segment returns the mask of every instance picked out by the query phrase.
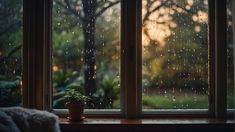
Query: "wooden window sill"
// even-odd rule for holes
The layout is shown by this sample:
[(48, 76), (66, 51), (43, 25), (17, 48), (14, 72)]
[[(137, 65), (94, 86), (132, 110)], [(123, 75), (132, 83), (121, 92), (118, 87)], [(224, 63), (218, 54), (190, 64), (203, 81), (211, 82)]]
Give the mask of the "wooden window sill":
[(154, 130), (168, 131), (187, 130), (191, 131), (192, 129), (196, 131), (205, 130), (222, 131), (233, 131), (234, 124), (234, 120), (226, 120), (226, 121), (207, 118), (176, 118), (178, 119), (170, 118), (164, 118), (142, 119), (123, 119), (117, 118), (113, 119), (109, 118), (85, 118), (84, 121), (80, 122), (71, 122), (67, 120), (69, 119), (64, 118), (60, 118), (60, 126), (63, 132), (64, 131), (75, 131), (79, 130), (84, 131), (111, 131), (109, 130), (116, 131), (122, 131), (135, 130), (136, 128), (136, 131)]

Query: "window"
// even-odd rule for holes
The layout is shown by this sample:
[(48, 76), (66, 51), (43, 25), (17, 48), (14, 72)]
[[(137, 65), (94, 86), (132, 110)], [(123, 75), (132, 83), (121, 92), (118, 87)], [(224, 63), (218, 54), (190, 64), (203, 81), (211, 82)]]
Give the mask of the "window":
[(23, 105), (22, 104), (22, 51), (22, 29), (22, 1), (20, 0), (1, 0), (0, 3), (0, 107), (13, 106)]
[[(187, 110), (193, 114), (197, 113), (215, 117), (222, 118), (226, 116), (226, 91), (222, 88), (227, 85), (226, 76), (226, 38), (226, 2), (217, 0), (187, 0), (183, 1), (159, 0), (152, 0), (148, 1), (142, 0), (131, 1), (125, 0), (119, 1), (109, 0), (76, 0), (78, 1), (59, 0), (49, 1), (45, 0), (34, 2), (28, 1), (24, 5), (24, 25), (29, 25), (24, 28), (24, 57), (29, 61), (24, 61), (24, 100), (26, 106), (42, 109), (64, 109), (63, 93), (66, 89), (73, 88), (81, 88), (85, 94), (95, 98), (96, 102), (87, 107), (94, 110), (90, 114), (100, 114), (98, 109), (102, 109), (103, 114), (108, 114), (112, 116), (133, 117), (152, 116), (164, 113), (166, 115), (179, 114), (178, 108), (183, 109), (181, 114), (187, 114)], [(144, 20), (148, 11), (153, 12)], [(111, 97), (109, 93), (114, 94), (115, 98)], [(49, 34), (52, 27), (53, 35)], [(162, 4), (162, 8), (155, 8)], [(112, 109), (119, 109), (116, 113)], [(53, 45), (50, 41), (52, 37)], [(161, 100), (162, 105), (159, 105)], [(52, 16), (50, 13), (52, 9)]]
[(142, 96), (142, 105), (143, 109), (208, 109), (208, 43), (208, 0), (204, 0), (166, 1), (157, 1), (159, 0), (152, 1), (142, 0), (142, 18), (143, 22), (142, 31), (142, 50), (143, 48), (142, 57), (142, 85), (143, 89)]
[(87, 108), (94, 109), (120, 109), (120, 33), (120, 1), (85, 1), (80, 0), (74, 1), (68, 1), (54, 0), (53, 7), (53, 81), (53, 107), (57, 109), (60, 108), (66, 108), (65, 103), (64, 94), (66, 90), (74, 88), (79, 90), (81, 93), (85, 94), (91, 98), (92, 102), (87, 104)]

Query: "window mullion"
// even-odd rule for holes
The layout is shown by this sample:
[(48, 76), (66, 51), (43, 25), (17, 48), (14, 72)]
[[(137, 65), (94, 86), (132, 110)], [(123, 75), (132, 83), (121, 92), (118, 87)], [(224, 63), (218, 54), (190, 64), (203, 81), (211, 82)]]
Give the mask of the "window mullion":
[(227, 65), (226, 65), (227, 60), (226, 57), (227, 59), (226, 45), (227, 47), (226, 38), (226, 19), (227, 21), (226, 14), (226, 1), (219, 0), (215, 0), (215, 117), (221, 119), (226, 118), (226, 104), (227, 106), (226, 100), (227, 76), (227, 69), (226, 71)]
[(141, 28), (137, 26), (138, 21), (137, 18), (140, 18), (139, 13), (137, 6), (140, 2), (140, 0), (132, 1), (122, 0), (121, 19), (121, 44), (122, 52), (121, 73), (121, 79), (122, 83), (121, 84), (122, 90), (121, 95), (122, 93), (122, 111), (125, 117), (130, 118), (134, 118), (138, 116), (139, 115), (140, 107), (140, 99), (139, 94), (140, 92), (137, 85), (140, 85), (140, 82), (139, 82), (137, 82), (137, 77), (139, 81), (140, 81), (139, 78), (140, 79), (138, 75), (139, 70), (137, 70), (137, 65), (139, 58), (137, 58), (137, 54), (141, 54), (142, 53), (138, 53), (137, 47), (139, 38), (139, 28)]
[(27, 0), (23, 1), (24, 5), (23, 10), (24, 16), (23, 20), (24, 22), (23, 31), (24, 35), (23, 46), (23, 88), (23, 103), (25, 107), (41, 109), (49, 109), (49, 100), (45, 98), (47, 97), (49, 98), (48, 94), (50, 89), (50, 32), (50, 16), (51, 0), (47, 1), (48, 0), (35, 1)]
[(137, 108), (138, 116), (140, 116), (142, 112), (142, 0), (137, 0), (136, 9), (136, 13), (137, 15), (136, 20), (137, 18), (136, 23), (137, 26), (136, 27), (137, 32), (136, 30), (136, 35), (137, 39), (136, 37), (137, 43), (136, 41), (137, 47), (136, 55), (137, 59), (136, 65), (137, 77), (136, 76), (137, 85), (136, 83), (137, 87), (136, 85), (137, 93)]
[(209, 0), (209, 32), (209, 48), (208, 46), (209, 52), (209, 58), (208, 56), (209, 62), (209, 67), (208, 71), (209, 75), (209, 90), (208, 88), (209, 96), (209, 111), (211, 115), (214, 115), (215, 113), (215, 1), (213, 0)]
[(44, 3), (44, 16), (45, 14), (44, 21), (45, 30), (44, 34), (45, 32), (44, 37), (45, 37), (44, 42), (44, 60), (45, 64), (43, 65), (44, 75), (44, 109), (48, 110), (52, 110), (52, 67), (51, 69), (52, 63), (52, 12), (53, 0), (45, 0)]

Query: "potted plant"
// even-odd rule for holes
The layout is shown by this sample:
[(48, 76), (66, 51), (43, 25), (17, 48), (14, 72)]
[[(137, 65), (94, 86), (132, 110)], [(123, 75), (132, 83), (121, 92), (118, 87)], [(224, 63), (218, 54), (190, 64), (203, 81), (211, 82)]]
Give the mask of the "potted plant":
[(78, 90), (74, 89), (68, 89), (66, 92), (65, 98), (67, 99), (66, 105), (68, 109), (69, 115), (69, 117), (68, 117), (70, 121), (80, 121), (84, 119), (83, 112), (84, 112), (84, 108), (86, 104), (86, 103), (89, 99), (90, 98), (80, 93)]

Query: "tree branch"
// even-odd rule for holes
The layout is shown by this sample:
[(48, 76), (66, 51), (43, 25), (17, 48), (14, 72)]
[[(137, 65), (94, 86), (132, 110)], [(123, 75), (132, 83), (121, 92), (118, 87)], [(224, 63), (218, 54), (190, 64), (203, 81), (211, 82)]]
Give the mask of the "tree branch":
[(109, 2), (109, 5), (103, 8), (98, 12), (97, 12), (95, 16), (97, 17), (101, 15), (109, 8), (119, 3), (120, 1), (119, 0), (115, 2)]
[[(143, 29), (144, 33), (149, 40), (152, 40), (149, 33), (148, 34), (148, 30), (145, 26), (145, 25), (144, 23)], [(151, 20), (149, 21), (156, 22), (158, 24), (165, 24), (165, 22), (158, 22), (155, 20)]]
[(148, 21), (148, 17), (154, 12), (160, 9), (161, 7), (166, 5), (167, 4), (169, 0), (167, 0), (160, 5), (156, 7), (151, 11), (147, 12), (143, 19), (143, 24), (147, 19)]
[(84, 19), (81, 14), (81, 11), (77, 11), (76, 9), (73, 9), (68, 1), (69, 0), (65, 0), (65, 4), (66, 4), (65, 6), (62, 2), (56, 1), (55, 2), (66, 10), (70, 12), (74, 15), (78, 17), (81, 21), (84, 21)]
[(150, 40), (151, 40), (151, 38), (148, 32), (148, 29), (144, 28), (143, 30), (146, 37)]
[(22, 45), (19, 45), (15, 47), (8, 53), (8, 55), (6, 56), (10, 57), (11, 56), (19, 50), (21, 49)]

